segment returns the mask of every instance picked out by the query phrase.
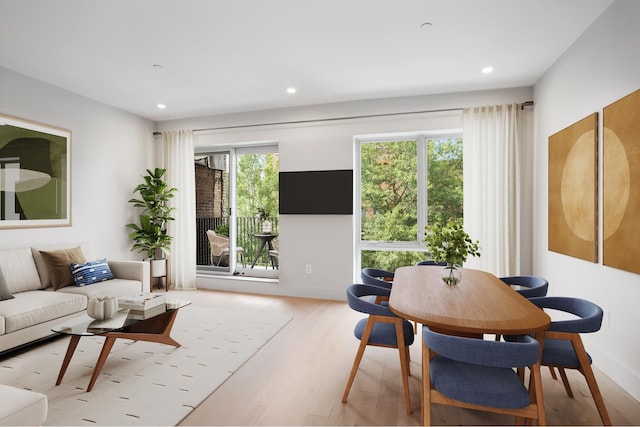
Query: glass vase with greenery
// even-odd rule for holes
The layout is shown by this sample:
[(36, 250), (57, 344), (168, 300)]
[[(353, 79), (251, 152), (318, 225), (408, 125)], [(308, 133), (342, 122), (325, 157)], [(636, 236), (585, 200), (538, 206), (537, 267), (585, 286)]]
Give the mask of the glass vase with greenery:
[(132, 223), (125, 225), (133, 231), (128, 236), (135, 242), (130, 250), (142, 252), (150, 259), (157, 259), (169, 254), (172, 239), (167, 230), (167, 223), (174, 219), (171, 215), (174, 208), (167, 206), (168, 199), (173, 198), (177, 188), (169, 187), (167, 182), (163, 179), (166, 169), (157, 168), (153, 170), (147, 169), (147, 174), (144, 178), (144, 182), (135, 187), (133, 193), (139, 193), (140, 198), (132, 198), (127, 202), (132, 203), (134, 207), (143, 209), (139, 215), (139, 224)]
[(461, 272), (459, 269), (469, 256), (480, 256), (479, 241), (473, 241), (463, 228), (462, 220), (449, 219), (446, 223), (440, 220), (427, 227), (426, 237), (424, 241), (429, 252), (434, 261), (439, 262), (445, 261), (447, 265), (443, 271), (443, 280), (450, 285), (456, 285), (461, 279)]

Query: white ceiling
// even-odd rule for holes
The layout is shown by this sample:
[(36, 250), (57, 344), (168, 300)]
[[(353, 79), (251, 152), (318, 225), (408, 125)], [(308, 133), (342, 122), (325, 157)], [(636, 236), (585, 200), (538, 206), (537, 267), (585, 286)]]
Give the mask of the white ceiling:
[[(610, 4), (613, 0), (0, 0), (0, 66), (156, 121), (179, 118), (366, 99), (531, 86)], [(496, 70), (487, 76), (480, 71), (488, 64)], [(298, 88), (294, 96), (284, 92), (289, 85)], [(168, 108), (160, 111), (155, 104), (164, 102)]]

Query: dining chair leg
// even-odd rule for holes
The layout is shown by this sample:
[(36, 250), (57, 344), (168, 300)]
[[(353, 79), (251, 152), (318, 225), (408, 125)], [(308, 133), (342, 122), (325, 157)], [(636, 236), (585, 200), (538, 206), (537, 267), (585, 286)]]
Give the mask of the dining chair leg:
[[(532, 397), (532, 401), (535, 401), (537, 410), (537, 426), (546, 426), (546, 415), (544, 403), (542, 383), (541, 376), (540, 366), (540, 362), (538, 362), (534, 365), (533, 365), (530, 371), (530, 394)], [(530, 422), (533, 420), (529, 419), (526, 421)]]
[(431, 391), (430, 368), (430, 351), (424, 342), (424, 340), (422, 340), (422, 400), (421, 404), (422, 424), (424, 426), (431, 426)]
[(567, 377), (565, 369), (561, 367), (558, 367), (558, 370), (568, 397), (573, 398), (574, 396), (572, 392), (572, 390)]
[(607, 411), (605, 404), (594, 375), (590, 365), (589, 364), (583, 373), (585, 376), (588, 385), (602, 421), (604, 426), (611, 426), (612, 424)]
[(556, 377), (555, 368), (554, 370), (553, 366), (548, 366), (549, 370), (551, 375), (554, 380), (557, 380), (557, 375)]
[(403, 387), (405, 402), (405, 409), (407, 414), (412, 414), (410, 398), (408, 378), (409, 372), (408, 348), (405, 344), (404, 337), (403, 326), (402, 324), (403, 320), (399, 318), (395, 323), (397, 342), (399, 352)]
[(580, 365), (580, 370), (586, 380), (593, 399), (604, 426), (608, 426), (612, 425), (602, 396), (585, 349), (584, 348), (580, 335), (576, 334), (571, 340), (577, 355)]
[(407, 370), (408, 376), (411, 376), (410, 362), (411, 362), (410, 354), (410, 350), (409, 346), (405, 346), (405, 350), (407, 365)]
[(346, 403), (348, 398), (349, 393), (351, 388), (357, 372), (370, 336), (373, 326), (375, 322), (370, 318), (369, 319), (365, 327), (362, 338), (360, 342), (352, 368), (342, 399), (342, 403)]

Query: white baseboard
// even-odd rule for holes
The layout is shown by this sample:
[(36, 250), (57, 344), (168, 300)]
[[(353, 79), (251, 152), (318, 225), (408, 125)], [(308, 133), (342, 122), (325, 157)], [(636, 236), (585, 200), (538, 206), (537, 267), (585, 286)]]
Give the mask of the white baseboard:
[(240, 276), (225, 276), (197, 275), (196, 286), (200, 289), (206, 289), (237, 292), (255, 293), (260, 294), (322, 299), (342, 301), (346, 301), (346, 290), (311, 287), (288, 287), (283, 285), (276, 279)]
[(640, 401), (640, 376), (614, 358), (609, 354), (601, 350), (597, 347), (593, 345), (588, 345), (587, 350), (592, 357), (594, 366), (595, 366), (615, 382), (638, 401)]

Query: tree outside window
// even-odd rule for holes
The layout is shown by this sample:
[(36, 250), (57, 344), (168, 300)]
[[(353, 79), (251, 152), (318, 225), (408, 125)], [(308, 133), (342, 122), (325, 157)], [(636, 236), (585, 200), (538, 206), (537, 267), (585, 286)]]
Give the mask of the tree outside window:
[(361, 265), (393, 271), (400, 266), (411, 265), (429, 256), (418, 247), (423, 248), (424, 226), (438, 219), (463, 218), (462, 138), (432, 138), (419, 137), (415, 139), (400, 141), (395, 140), (364, 142), (360, 143), (361, 203)]
[(239, 217), (260, 217), (264, 219), (278, 217), (278, 188), (279, 158), (277, 153), (253, 153), (238, 156), (237, 165), (237, 204)]

